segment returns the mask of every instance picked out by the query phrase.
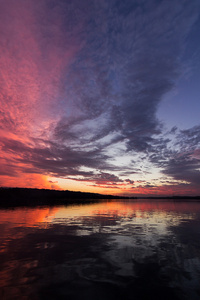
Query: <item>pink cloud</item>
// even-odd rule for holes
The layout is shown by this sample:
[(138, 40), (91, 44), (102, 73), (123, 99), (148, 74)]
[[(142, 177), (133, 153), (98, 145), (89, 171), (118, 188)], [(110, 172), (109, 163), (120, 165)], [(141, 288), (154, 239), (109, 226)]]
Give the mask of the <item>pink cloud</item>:
[(45, 0), (37, 3), (34, 1), (9, 1), (4, 4), (1, 11), (0, 26), (2, 28), (0, 36), (1, 42), (0, 49), (1, 53), (0, 62), (0, 75), (1, 83), (0, 96), (1, 100), (0, 125), (4, 130), (21, 133), (25, 132), (30, 134), (37, 135), (41, 130), (44, 131), (52, 121), (56, 119), (55, 108), (59, 106), (59, 97), (62, 97), (62, 77), (71, 63), (76, 53), (79, 49), (79, 45), (78, 41), (65, 34), (62, 27), (62, 18), (60, 12), (61, 8), (57, 7), (57, 10), (47, 11), (43, 9), (46, 4)]

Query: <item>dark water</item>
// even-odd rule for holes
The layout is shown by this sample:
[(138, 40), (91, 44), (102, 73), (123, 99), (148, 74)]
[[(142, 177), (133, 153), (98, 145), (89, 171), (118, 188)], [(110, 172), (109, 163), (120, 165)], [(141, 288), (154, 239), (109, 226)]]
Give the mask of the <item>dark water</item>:
[(62, 207), (21, 208), (5, 209), (0, 209), (0, 299), (85, 299), (89, 300), (128, 299), (200, 299), (200, 203), (196, 202), (187, 203), (183, 202), (127, 202), (113, 201), (86, 205)]

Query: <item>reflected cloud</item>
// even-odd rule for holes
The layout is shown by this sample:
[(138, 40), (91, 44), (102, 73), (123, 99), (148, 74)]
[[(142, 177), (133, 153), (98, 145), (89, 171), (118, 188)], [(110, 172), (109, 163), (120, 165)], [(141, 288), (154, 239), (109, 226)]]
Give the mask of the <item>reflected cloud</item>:
[(0, 273), (0, 283), (4, 290), (0, 288), (0, 294), (4, 291), (9, 299), (16, 296), (18, 299), (26, 296), (29, 300), (34, 295), (35, 299), (44, 299), (67, 298), (92, 300), (97, 293), (106, 299), (121, 299), (132, 299), (134, 294), (136, 299), (148, 299), (149, 295), (157, 295), (155, 299), (160, 299), (165, 292), (167, 299), (184, 299), (196, 299), (199, 291), (198, 279), (200, 274), (199, 240), (200, 236), (199, 226), (200, 222), (200, 203), (158, 202), (147, 202), (141, 201), (129, 202), (112, 201), (81, 205), (74, 205), (66, 207), (44, 208), (5, 210), (0, 210), (0, 227), (4, 230), (0, 230), (0, 241), (4, 242), (6, 233), (6, 245), (0, 253), (1, 268)]

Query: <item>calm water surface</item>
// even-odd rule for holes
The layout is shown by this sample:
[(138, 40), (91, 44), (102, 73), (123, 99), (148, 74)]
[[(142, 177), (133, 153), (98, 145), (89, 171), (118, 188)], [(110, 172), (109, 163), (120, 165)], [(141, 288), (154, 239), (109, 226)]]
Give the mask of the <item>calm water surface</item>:
[(18, 208), (0, 210), (0, 299), (72, 299), (103, 300), (114, 299), (200, 299), (200, 202), (184, 202), (142, 201), (134, 202), (112, 201), (92, 204), (56, 207)]

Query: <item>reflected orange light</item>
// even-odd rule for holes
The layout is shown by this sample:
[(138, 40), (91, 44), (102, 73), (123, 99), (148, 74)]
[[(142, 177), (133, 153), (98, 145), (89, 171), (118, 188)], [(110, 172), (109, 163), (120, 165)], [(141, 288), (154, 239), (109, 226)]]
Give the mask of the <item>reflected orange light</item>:
[(129, 201), (121, 202), (112, 200), (114, 201), (103, 202), (92, 204), (76, 206), (72, 206), (59, 208), (55, 214), (54, 218), (61, 218), (65, 219), (66, 218), (81, 217), (90, 216), (105, 215), (126, 216), (135, 212), (137, 212), (137, 218), (141, 213), (150, 212), (157, 212), (155, 211), (164, 212), (195, 212), (200, 211), (200, 204), (197, 202), (184, 202), (164, 201), (155, 201), (147, 200)]
[(14, 210), (0, 210), (0, 223), (6, 223), (9, 228), (9, 226), (18, 227), (23, 227), (21, 226), (31, 227), (36, 225), (40, 223), (44, 223), (47, 218), (53, 217), (58, 210), (58, 208), (52, 207), (54, 208), (49, 207), (51, 208), (43, 207), (45, 208), (23, 208), (23, 214), (21, 208), (17, 208)]

